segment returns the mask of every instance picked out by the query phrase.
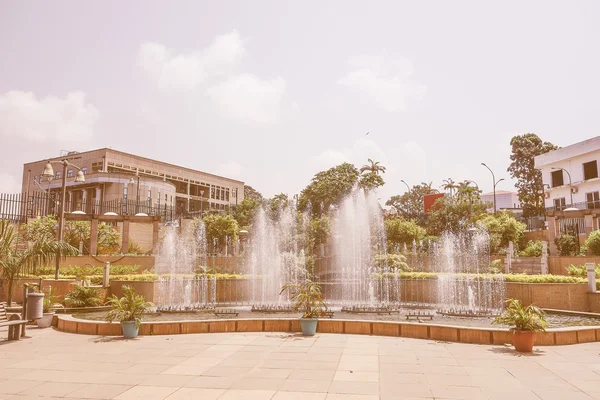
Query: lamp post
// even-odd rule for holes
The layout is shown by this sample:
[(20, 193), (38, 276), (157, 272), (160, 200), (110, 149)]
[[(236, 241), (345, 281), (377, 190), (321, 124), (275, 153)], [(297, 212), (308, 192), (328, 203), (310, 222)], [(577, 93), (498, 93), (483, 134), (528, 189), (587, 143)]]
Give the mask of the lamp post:
[(410, 189), (411, 190), (409, 186), (404, 180), (399, 180), (406, 185), (408, 193), (410, 193)]
[[(42, 174), (45, 177), (49, 179), (54, 176), (54, 171), (51, 164), (63, 164), (60, 210), (58, 221), (58, 241), (62, 243), (64, 234), (64, 215), (65, 211), (66, 189), (67, 167), (71, 166), (79, 170), (74, 181), (76, 183), (81, 183), (85, 182), (85, 177), (80, 167), (77, 166), (71, 163), (67, 160), (63, 160), (59, 161), (48, 161)], [(60, 253), (56, 254), (55, 279), (59, 280), (60, 257)]]
[(495, 176), (493, 172), (485, 163), (481, 163), (481, 165), (482, 165), (488, 169), (492, 175), (493, 181), (493, 197), (494, 213), (496, 213), (496, 185), (500, 182), (504, 180), (504, 178), (502, 178), (497, 181), (495, 180)]
[[(137, 177), (137, 182), (136, 195), (136, 199), (135, 214), (138, 214), (139, 212), (139, 199), (140, 181), (140, 177), (138, 172)], [(136, 183), (134, 182), (136, 181), (132, 178), (130, 178), (129, 182), (132, 184)]]
[(562, 170), (567, 173), (567, 174), (569, 178), (569, 182), (570, 200), (570, 205), (572, 208), (573, 204), (573, 199), (572, 182), (570, 173), (565, 169), (560, 167), (553, 167), (550, 169), (557, 170)]

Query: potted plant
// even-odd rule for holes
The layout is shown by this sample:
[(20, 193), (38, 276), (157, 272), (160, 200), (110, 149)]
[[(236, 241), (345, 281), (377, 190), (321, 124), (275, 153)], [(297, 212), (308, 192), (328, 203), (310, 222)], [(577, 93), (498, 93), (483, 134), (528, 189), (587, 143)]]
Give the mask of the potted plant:
[(539, 308), (533, 305), (524, 307), (518, 299), (506, 299), (507, 308), (504, 313), (493, 320), (493, 324), (510, 325), (513, 332), (513, 344), (516, 350), (520, 352), (531, 352), (534, 344), (536, 332), (544, 332), (548, 324), (545, 318), (545, 313)]
[(51, 327), (56, 308), (63, 308), (62, 304), (58, 303), (58, 297), (54, 295), (52, 288), (47, 290), (43, 299), (43, 317), (36, 320), (37, 328), (46, 328)]
[(320, 285), (310, 280), (307, 280), (301, 284), (289, 283), (283, 286), (280, 295), (286, 291), (290, 291), (291, 295), (291, 300), (294, 304), (295, 309), (303, 312), (300, 322), (303, 335), (308, 336), (313, 336), (316, 332), (318, 318), (327, 308), (323, 300)]
[(123, 297), (119, 298), (114, 294), (108, 301), (108, 305), (112, 306), (106, 317), (106, 322), (111, 322), (117, 319), (121, 324), (124, 338), (137, 338), (142, 315), (150, 310), (153, 304), (145, 300), (144, 296), (137, 294), (134, 288), (127, 286), (122, 287)]

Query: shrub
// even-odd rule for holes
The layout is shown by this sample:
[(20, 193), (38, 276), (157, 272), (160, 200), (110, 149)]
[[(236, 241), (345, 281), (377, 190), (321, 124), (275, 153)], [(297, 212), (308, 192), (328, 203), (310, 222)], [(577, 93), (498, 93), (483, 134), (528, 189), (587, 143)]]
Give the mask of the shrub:
[(142, 315), (150, 310), (155, 305), (145, 300), (144, 296), (137, 294), (134, 288), (127, 286), (122, 287), (123, 297), (119, 298), (114, 294), (108, 301), (108, 304), (113, 307), (107, 314), (105, 319), (107, 322), (111, 322), (116, 319), (120, 322), (131, 321), (135, 321), (137, 329), (139, 328)]
[(573, 235), (564, 234), (555, 238), (555, 243), (559, 252), (560, 256), (571, 256), (576, 255), (577, 249), (577, 240)]
[(533, 305), (523, 307), (520, 301), (516, 299), (507, 299), (506, 301), (507, 307), (504, 313), (494, 319), (492, 323), (511, 326), (511, 330), (520, 331), (527, 331), (531, 332), (544, 331), (548, 324), (545, 318), (545, 313), (537, 307)]
[(518, 254), (522, 257), (542, 257), (543, 243), (542, 241), (530, 241), (532, 240), (528, 241), (527, 246)]
[(73, 307), (77, 308), (84, 307), (92, 307), (100, 305), (102, 302), (99, 295), (99, 290), (96, 288), (87, 287), (80, 285), (75, 285), (72, 291), (71, 291), (65, 296), (64, 303), (69, 307)]
[(495, 255), (500, 249), (508, 247), (510, 241), (512, 241), (514, 246), (518, 246), (522, 236), (526, 228), (525, 224), (516, 220), (515, 215), (508, 211), (492, 214), (485, 214), (478, 222), (486, 227), (490, 235), (490, 252)]
[(425, 237), (426, 233), (425, 229), (416, 224), (414, 221), (409, 221), (399, 217), (386, 219), (385, 224), (386, 235), (388, 242), (388, 247), (391, 248), (406, 244), (409, 248), (414, 241), (418, 242)]
[(406, 262), (406, 257), (401, 254), (393, 254), (389, 253), (386, 255), (379, 254), (375, 256), (375, 265), (381, 268), (385, 267), (387, 261), (387, 267), (391, 268), (395, 268), (404, 271), (413, 271)]
[(600, 230), (596, 230), (591, 233), (585, 243), (585, 245), (590, 252), (594, 255), (600, 255)]

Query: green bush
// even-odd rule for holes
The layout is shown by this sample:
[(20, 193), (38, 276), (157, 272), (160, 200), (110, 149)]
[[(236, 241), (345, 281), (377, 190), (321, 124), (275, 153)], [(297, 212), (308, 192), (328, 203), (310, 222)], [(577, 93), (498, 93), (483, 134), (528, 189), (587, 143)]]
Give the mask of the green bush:
[(543, 246), (543, 242), (538, 240), (539, 241), (530, 241), (532, 240), (528, 241), (527, 245), (519, 254), (519, 256), (524, 257), (541, 257), (542, 255)]
[(564, 234), (555, 238), (555, 243), (559, 252), (560, 256), (571, 256), (576, 255), (577, 251), (577, 240), (573, 235)]
[(411, 269), (406, 262), (406, 257), (401, 254), (395, 254), (389, 253), (386, 255), (379, 254), (375, 256), (375, 263), (378, 267), (382, 268), (386, 266), (386, 260), (387, 262), (387, 267), (391, 268), (395, 268), (404, 271), (411, 271)]
[[(586, 265), (577, 265), (571, 264), (567, 269), (569, 275), (574, 276), (578, 276), (587, 277), (587, 269)], [(596, 264), (595, 265), (595, 273), (597, 277), (600, 277), (600, 265)]]
[[(457, 278), (466, 277), (474, 280), (493, 279), (504, 279), (505, 282), (514, 283), (587, 283), (587, 279), (573, 276), (551, 275), (550, 274), (542, 275), (512, 274), (457, 274)], [(435, 279), (439, 276), (447, 275), (446, 273), (424, 272), (401, 272), (398, 274), (389, 273), (381, 274), (374, 274), (372, 278), (380, 278), (384, 277), (391, 278), (397, 277), (401, 279)]]
[(600, 230), (596, 230), (591, 233), (585, 243), (586, 248), (594, 255), (600, 255)]
[[(66, 276), (74, 276), (87, 277), (91, 275), (102, 275), (104, 271), (104, 266), (89, 266), (68, 266), (60, 268), (60, 278), (64, 278)], [(139, 265), (111, 265), (110, 270), (111, 275), (115, 275), (138, 274), (140, 267)], [(45, 266), (36, 268), (35, 276), (54, 275), (55, 271), (55, 266)]]
[(87, 287), (80, 285), (75, 285), (73, 289), (65, 296), (64, 300), (64, 304), (68, 307), (92, 307), (100, 305), (103, 302), (100, 298), (99, 290), (97, 288)]

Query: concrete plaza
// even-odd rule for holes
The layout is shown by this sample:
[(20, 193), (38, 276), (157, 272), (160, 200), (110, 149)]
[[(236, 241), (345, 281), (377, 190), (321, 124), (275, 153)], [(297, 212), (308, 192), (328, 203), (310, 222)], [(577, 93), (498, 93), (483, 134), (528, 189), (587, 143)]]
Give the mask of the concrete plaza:
[[(533, 355), (524, 356), (514, 352), (510, 347), (460, 344), (401, 338), (324, 334), (309, 338), (293, 334), (271, 333), (222, 333), (164, 336), (144, 336), (135, 340), (61, 333), (52, 329), (40, 330), (32, 328), (27, 331), (31, 338), (16, 342), (0, 341), (0, 400), (51, 397), (75, 399), (256, 399), (357, 400), (429, 398), (444, 399), (600, 399), (600, 342), (567, 346), (538, 347)], [(3, 328), (0, 338), (5, 339), (7, 334)]]

